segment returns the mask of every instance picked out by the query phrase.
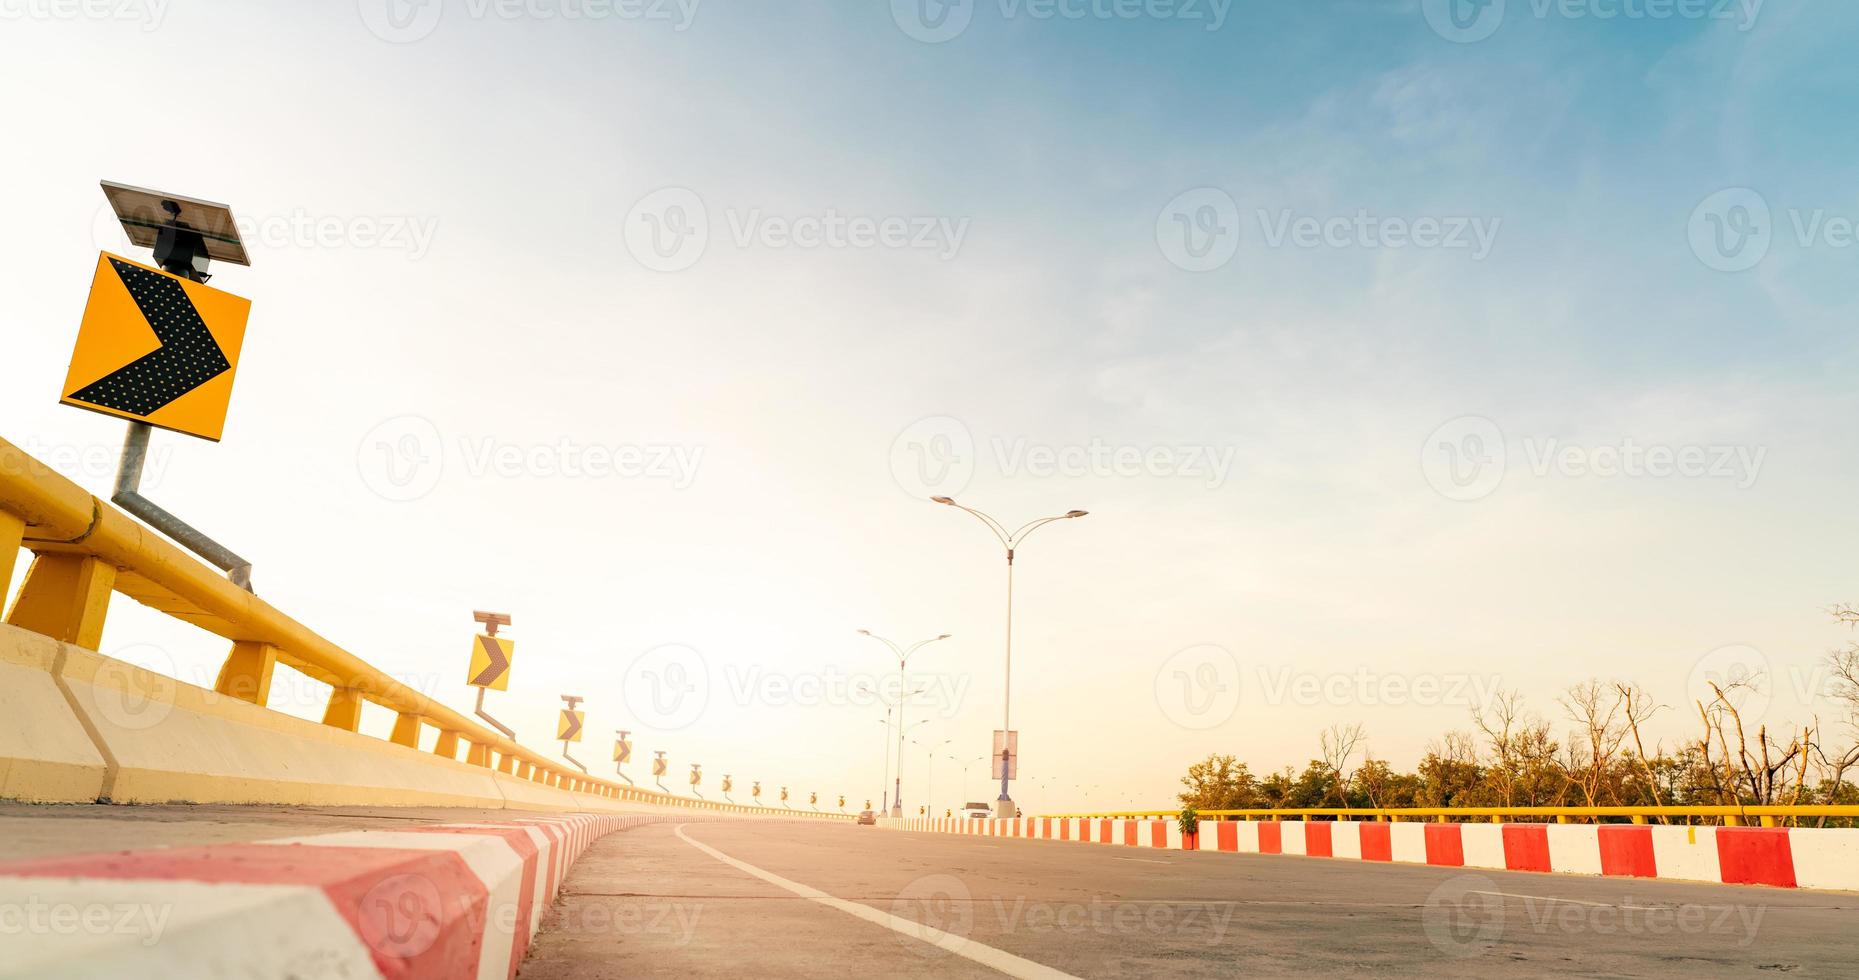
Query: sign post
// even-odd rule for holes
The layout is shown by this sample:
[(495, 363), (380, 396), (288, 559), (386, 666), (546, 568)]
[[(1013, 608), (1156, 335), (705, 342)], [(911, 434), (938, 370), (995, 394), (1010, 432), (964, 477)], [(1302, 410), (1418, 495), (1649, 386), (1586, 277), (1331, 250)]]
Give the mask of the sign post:
[(101, 187), (133, 244), (152, 249), (159, 269), (106, 253), (101, 254), (60, 399), (60, 403), (129, 420), (111, 501), (223, 571), (235, 585), (251, 592), (252, 563), (140, 494), (140, 486), (153, 426), (217, 442), (222, 435), (251, 306), (250, 301), (206, 286), (211, 259), (250, 266), (231, 211), (227, 206), (105, 181)]
[(587, 768), (572, 756), (569, 751), (570, 743), (582, 741), (585, 712), (576, 710), (576, 706), (586, 699), (582, 697), (564, 695), (560, 697), (565, 703), (558, 725), (557, 739), (563, 743), (562, 755), (564, 759), (574, 765), (585, 774), (589, 773)]
[(484, 696), (487, 688), (507, 692), (514, 647), (513, 640), (498, 637), (499, 627), (512, 625), (512, 617), (508, 614), (479, 611), (473, 611), (474, 621), (484, 626), (485, 633), (474, 638), (466, 684), (477, 688), (475, 714), (512, 740), (516, 737), (512, 730), (488, 714), (484, 709)]
[[(1007, 791), (1007, 783), (1017, 779), (1018, 747), (1018, 731), (994, 730), (993, 735), (993, 778), (1001, 780), (1002, 789), (1001, 800), (1007, 802), (1000, 804), (1003, 809), (1011, 804)], [(1010, 818), (1017, 815), (1013, 812), (1006, 812), (1003, 818)]]
[(634, 785), (632, 780), (625, 773), (624, 766), (630, 759), (632, 752), (632, 745), (628, 739), (629, 731), (625, 730), (616, 730), (618, 736), (613, 751), (613, 760), (616, 764), (616, 774), (630, 785)]

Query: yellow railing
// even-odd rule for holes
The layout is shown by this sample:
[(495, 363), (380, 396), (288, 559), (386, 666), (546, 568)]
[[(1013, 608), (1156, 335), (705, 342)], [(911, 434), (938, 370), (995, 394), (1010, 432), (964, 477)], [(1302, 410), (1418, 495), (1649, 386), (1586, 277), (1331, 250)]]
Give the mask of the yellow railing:
[(609, 798), (717, 811), (850, 819), (850, 815), (766, 808), (676, 796), (591, 777), (529, 749), (400, 682), (269, 605), (4, 439), (0, 439), (0, 598), (9, 590), (22, 548), (33, 554), (20, 593), (5, 619), (8, 624), (93, 650), (99, 645), (112, 593), (118, 593), (233, 642), (215, 685), (217, 693), (265, 706), (274, 668), (280, 663), (332, 687), (322, 724), (357, 732), (364, 701), (397, 713), (390, 740), (417, 750), (425, 726), (439, 730), (433, 753), (456, 760), (459, 743), (467, 743), (467, 763), (552, 787)]
[[(1859, 819), (1859, 805), (1753, 805), (1743, 806), (1713, 805), (1701, 806), (1516, 807), (1424, 808), (1283, 808), (1197, 810), (1199, 819), (1240, 820), (1349, 820), (1459, 822), (1467, 821), (1584, 823), (1593, 822), (1668, 823), (1719, 822), (1726, 826), (1744, 826), (1752, 822), (1766, 827), (1803, 825), (1804, 820), (1822, 818)], [(1057, 819), (1135, 818), (1140, 819), (1176, 819), (1183, 811), (1177, 810), (1126, 810), (1042, 815)]]

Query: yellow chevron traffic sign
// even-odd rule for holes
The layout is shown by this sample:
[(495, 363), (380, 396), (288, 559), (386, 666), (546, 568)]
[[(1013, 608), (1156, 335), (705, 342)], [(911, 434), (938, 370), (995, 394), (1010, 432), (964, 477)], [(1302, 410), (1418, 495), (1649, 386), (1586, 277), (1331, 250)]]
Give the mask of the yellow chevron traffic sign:
[(513, 640), (478, 634), (474, 640), (467, 681), (467, 685), (507, 692), (514, 645)]
[(100, 257), (62, 392), (60, 403), (137, 421), (216, 442), (222, 435), (251, 306), (250, 301), (105, 252)]
[(559, 720), (557, 741), (577, 742), (582, 741), (585, 711), (563, 709)]
[(632, 751), (632, 746), (630, 742), (626, 740), (616, 740), (613, 752), (613, 761), (622, 764), (629, 761)]
[(653, 765), (653, 776), (662, 776), (666, 774), (667, 770), (667, 760), (661, 756), (654, 760)]

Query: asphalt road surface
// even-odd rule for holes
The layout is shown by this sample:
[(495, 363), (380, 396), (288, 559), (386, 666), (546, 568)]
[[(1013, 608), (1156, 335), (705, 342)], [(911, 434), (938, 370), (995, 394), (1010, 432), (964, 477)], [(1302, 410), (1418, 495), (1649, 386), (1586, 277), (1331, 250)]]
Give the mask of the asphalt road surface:
[(1475, 977), (1855, 977), (1859, 975), (1859, 894), (1369, 864), (1316, 858), (1177, 852), (1064, 842), (977, 839), (849, 826), (745, 821), (648, 826), (605, 838), (573, 870), (520, 976), (528, 980), (658, 977)]

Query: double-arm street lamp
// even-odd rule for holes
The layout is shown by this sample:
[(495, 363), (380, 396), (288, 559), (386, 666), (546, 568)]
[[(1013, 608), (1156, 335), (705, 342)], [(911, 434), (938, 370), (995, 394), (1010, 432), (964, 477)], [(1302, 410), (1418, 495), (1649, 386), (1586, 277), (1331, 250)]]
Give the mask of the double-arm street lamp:
[(957, 508), (977, 518), (995, 535), (1005, 549), (1007, 569), (1006, 644), (1001, 763), (1001, 789), (996, 808), (996, 817), (1004, 819), (1015, 816), (1014, 806), (1009, 794), (1008, 779), (1011, 769), (1009, 756), (1012, 730), (1010, 721), (1012, 661), (1011, 657), (1013, 577), (1015, 550), (1030, 534), (1049, 523), (1086, 516), (1085, 510), (1072, 510), (1060, 515), (1033, 520), (1011, 532), (991, 516), (960, 504), (948, 496), (931, 497), (934, 502)]
[[(893, 722), (893, 716), (901, 710), (901, 701), (887, 701), (879, 694), (868, 686), (861, 686), (860, 690), (872, 694), (888, 707), (885, 718), (879, 721), (886, 727), (881, 742), (884, 752), (884, 773), (881, 785), (881, 805), (880, 812), (888, 813), (891, 787), (887, 784), (891, 783), (891, 757), (890, 734)], [(923, 689), (917, 689), (904, 697), (922, 693)], [(925, 723), (919, 720), (912, 728)]]
[(921, 690), (904, 693), (908, 688), (905, 672), (909, 657), (920, 648), (930, 643), (949, 638), (951, 634), (943, 634), (917, 642), (906, 648), (864, 629), (858, 629), (857, 633), (877, 640), (889, 648), (896, 657), (899, 667), (899, 698), (897, 702), (898, 748), (896, 781), (893, 788), (891, 816), (902, 817), (903, 805), (901, 798), (901, 775), (903, 756), (904, 725), (903, 709), (909, 698)]

